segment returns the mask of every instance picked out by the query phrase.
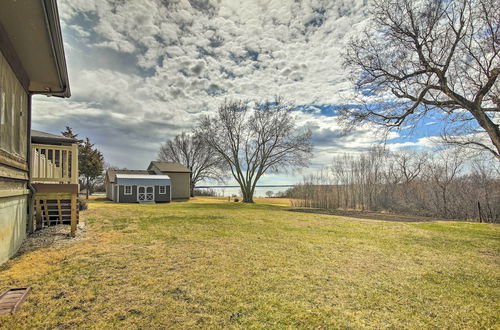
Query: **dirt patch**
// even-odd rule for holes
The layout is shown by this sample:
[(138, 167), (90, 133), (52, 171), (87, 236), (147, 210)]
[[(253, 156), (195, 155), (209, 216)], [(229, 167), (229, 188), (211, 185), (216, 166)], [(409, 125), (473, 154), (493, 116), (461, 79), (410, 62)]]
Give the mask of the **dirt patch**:
[(408, 222), (421, 222), (444, 221), (463, 221), (461, 220), (457, 220), (436, 218), (430, 217), (411, 215), (406, 215), (390, 213), (380, 212), (366, 211), (344, 210), (331, 210), (308, 208), (302, 209), (290, 209), (287, 211), (296, 212), (322, 214), (363, 219), (385, 221)]
[(70, 237), (70, 225), (58, 225), (44, 228), (35, 232), (27, 237), (22, 244), (15, 256), (16, 257), (21, 255), (38, 249), (69, 244), (79, 240), (86, 236), (86, 229), (84, 223), (78, 224), (75, 238)]

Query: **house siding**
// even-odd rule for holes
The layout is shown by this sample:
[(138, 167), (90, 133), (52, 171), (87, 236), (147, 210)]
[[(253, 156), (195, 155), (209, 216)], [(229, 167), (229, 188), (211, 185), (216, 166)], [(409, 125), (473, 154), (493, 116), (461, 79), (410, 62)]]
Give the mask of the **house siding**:
[(28, 119), (29, 110), (28, 95), (17, 78), (9, 64), (0, 51), (0, 265), (15, 253), (26, 236), (27, 226), (28, 194), (27, 186), (29, 177), (27, 159)]
[(166, 194), (160, 194), (159, 191), (159, 187), (161, 186), (156, 186), (154, 187), (155, 195), (155, 202), (160, 202), (158, 203), (166, 202), (171, 202), (170, 195), (171, 186), (166, 186)]
[(172, 191), (172, 199), (190, 199), (190, 173), (181, 173), (163, 172), (163, 174), (167, 174), (171, 179)]
[(117, 186), (118, 188), (119, 202), (122, 203), (133, 203), (137, 202), (137, 186), (132, 186), (132, 195), (125, 195), (124, 190), (125, 192), (125, 186), (119, 185)]
[(107, 199), (112, 200), (113, 200), (113, 184), (109, 183), (107, 183), (106, 186), (106, 195)]

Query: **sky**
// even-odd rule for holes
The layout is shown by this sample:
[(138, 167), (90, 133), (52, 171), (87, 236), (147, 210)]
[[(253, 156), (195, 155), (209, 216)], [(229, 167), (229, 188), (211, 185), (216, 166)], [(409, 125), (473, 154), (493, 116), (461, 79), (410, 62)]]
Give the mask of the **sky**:
[[(88, 137), (102, 151), (108, 164), (131, 169), (145, 169), (151, 160), (155, 160), (161, 143), (184, 131), (190, 132), (200, 115), (213, 113), (226, 98), (255, 101), (272, 99), (276, 94), (302, 108), (296, 112), (298, 126), (311, 128), (314, 153), (310, 167), (300, 172), (269, 174), (262, 178), (260, 184), (288, 184), (300, 181), (302, 175), (329, 165), (334, 155), (365, 150), (382, 139), (375, 128), (366, 124), (344, 135), (335, 111), (343, 105), (356, 103), (360, 96), (356, 93), (352, 80), (342, 66), (342, 55), (347, 41), (361, 31), (368, 21), (367, 1), (357, 0), (135, 0), (58, 0), (72, 96), (69, 100), (37, 96), (33, 98), (33, 128), (57, 134), (69, 125), (81, 138)], [(386, 142), (392, 149), (405, 146), (426, 147), (438, 132), (432, 118), (421, 124), (417, 132), (391, 132)]]

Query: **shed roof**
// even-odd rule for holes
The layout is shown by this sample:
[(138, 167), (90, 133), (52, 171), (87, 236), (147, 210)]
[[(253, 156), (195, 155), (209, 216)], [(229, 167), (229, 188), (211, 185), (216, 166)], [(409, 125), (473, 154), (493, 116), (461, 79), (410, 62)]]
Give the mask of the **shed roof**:
[(123, 169), (125, 170), (112, 169), (108, 169), (107, 171), (107, 175), (109, 182), (114, 183), (116, 180), (116, 175), (119, 174), (154, 174), (154, 172), (153, 171), (141, 170), (131, 170)]
[(152, 161), (149, 167), (150, 169), (152, 165), (153, 165), (157, 167), (161, 172), (191, 173), (191, 170), (185, 166), (179, 163), (172, 162), (156, 161)]
[(74, 143), (78, 142), (78, 139), (70, 138), (60, 135), (56, 135), (49, 133), (36, 130), (31, 130), (31, 143), (51, 144), (70, 143)]
[(143, 179), (164, 180), (168, 180), (171, 178), (167, 175), (145, 174), (129, 174), (117, 173), (115, 178), (124, 179)]

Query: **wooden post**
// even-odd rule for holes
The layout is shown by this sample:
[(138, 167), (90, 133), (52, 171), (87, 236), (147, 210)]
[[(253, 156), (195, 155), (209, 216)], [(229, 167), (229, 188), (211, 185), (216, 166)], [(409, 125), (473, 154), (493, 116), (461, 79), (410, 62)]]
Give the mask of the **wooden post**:
[(42, 227), (42, 210), (41, 208), (40, 199), (37, 198), (36, 201), (36, 213), (35, 230), (41, 229)]
[(63, 176), (64, 179), (67, 179), (68, 181), (65, 180), (64, 184), (68, 182), (70, 178), (69, 169), (69, 153), (66, 149), (66, 151), (64, 151), (65, 158), (64, 163)]
[(78, 184), (79, 171), (78, 166), (78, 146), (75, 142), (75, 144), (72, 144), (72, 148), (71, 152), (72, 156), (71, 163), (71, 183)]
[(62, 224), (63, 222), (62, 215), (61, 204), (61, 200), (59, 199), (57, 199), (58, 214), (59, 218), (59, 223)]
[(48, 210), (48, 204), (47, 199), (44, 199), (43, 202), (43, 209), (42, 213), (43, 215), (42, 221), (42, 225), (43, 227), (43, 222), (46, 222), (46, 225), (49, 226), (50, 226), (50, 220)]
[(75, 237), (76, 233), (77, 225), (77, 194), (72, 194), (71, 199), (71, 237)]

